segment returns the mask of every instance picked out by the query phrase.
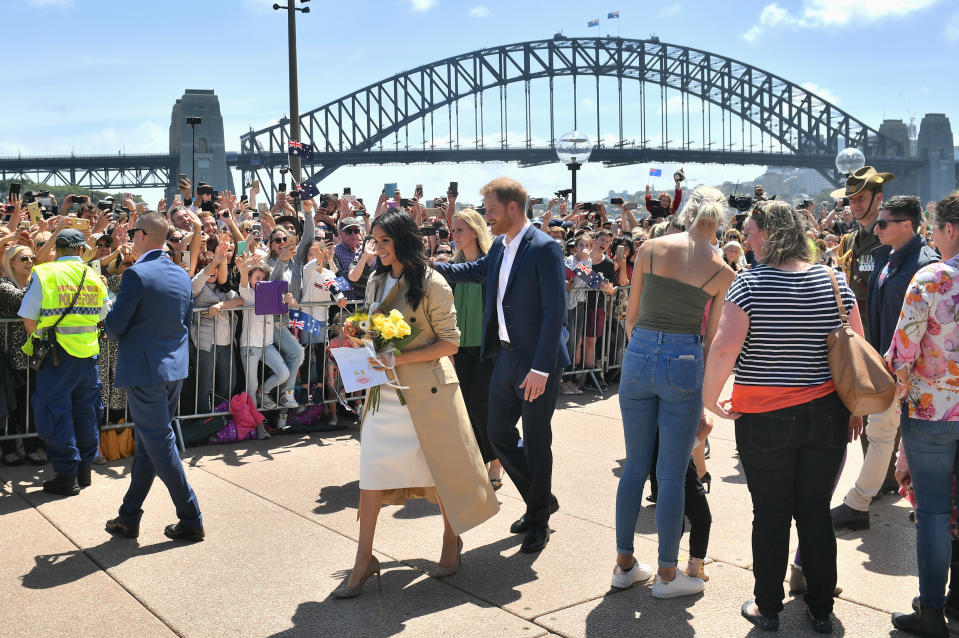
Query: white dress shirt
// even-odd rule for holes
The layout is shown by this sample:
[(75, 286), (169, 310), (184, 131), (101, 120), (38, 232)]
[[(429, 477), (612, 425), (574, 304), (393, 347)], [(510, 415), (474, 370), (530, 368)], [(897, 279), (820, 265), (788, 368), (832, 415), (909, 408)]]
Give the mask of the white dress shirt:
[[(496, 307), (498, 322), (498, 334), (501, 341), (509, 343), (510, 339), (507, 329), (505, 316), (503, 308), (503, 301), (513, 264), (521, 242), (532, 223), (528, 220), (517, 235), (511, 241), (505, 234), (503, 238), (504, 250), (499, 272)], [(549, 374), (535, 370), (530, 370), (547, 378)]]

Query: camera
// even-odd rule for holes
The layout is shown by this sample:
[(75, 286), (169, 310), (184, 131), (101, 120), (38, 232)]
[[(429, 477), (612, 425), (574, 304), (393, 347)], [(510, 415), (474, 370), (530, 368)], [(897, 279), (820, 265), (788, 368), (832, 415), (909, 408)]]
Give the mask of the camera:
[(581, 205), (583, 211), (590, 212), (595, 212), (597, 209), (595, 202), (583, 202)]
[(735, 195), (731, 194), (728, 198), (728, 205), (741, 212), (745, 212), (753, 208), (753, 198), (747, 195)]
[(437, 227), (427, 225), (420, 228), (421, 234), (425, 236), (433, 236), (437, 234)]
[(102, 211), (109, 211), (113, 209), (113, 202), (105, 200), (100, 200), (97, 205), (98, 209)]
[(564, 198), (568, 198), (572, 193), (572, 189), (562, 189), (554, 192), (556, 197)]
[(814, 206), (814, 204), (813, 200), (809, 199), (805, 199), (800, 202), (800, 203), (798, 207), (800, 209), (806, 209), (810, 208)]
[(207, 195), (214, 196), (214, 190), (212, 186), (205, 185), (197, 187), (197, 195)]
[(530, 205), (543, 204), (544, 202), (543, 198), (531, 198), (529, 201)]
[(625, 203), (623, 198), (621, 197), (614, 197), (610, 199), (610, 204), (613, 205), (621, 206)]

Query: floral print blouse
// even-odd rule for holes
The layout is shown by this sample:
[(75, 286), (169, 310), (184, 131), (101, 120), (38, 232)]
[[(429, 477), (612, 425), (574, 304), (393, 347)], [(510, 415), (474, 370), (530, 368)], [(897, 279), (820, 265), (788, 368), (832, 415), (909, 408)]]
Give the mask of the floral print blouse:
[(928, 265), (917, 271), (907, 291), (898, 323), (887, 356), (897, 370), (905, 364), (911, 368), (910, 387), (906, 398), (910, 418), (933, 421), (959, 421), (959, 256), (947, 261)]

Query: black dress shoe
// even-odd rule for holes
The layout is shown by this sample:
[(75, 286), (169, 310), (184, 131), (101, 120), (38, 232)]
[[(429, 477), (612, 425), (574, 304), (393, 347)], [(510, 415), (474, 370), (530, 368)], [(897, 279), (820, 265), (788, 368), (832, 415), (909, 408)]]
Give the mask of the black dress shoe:
[(122, 535), (127, 538), (134, 538), (138, 537), (139, 531), (139, 527), (131, 527), (122, 522), (120, 518), (119, 517), (107, 521), (105, 528), (109, 533)]
[(832, 519), (834, 530), (840, 530), (846, 528), (853, 530), (863, 530), (870, 529), (869, 513), (856, 510), (843, 503), (832, 509), (830, 512)]
[(77, 481), (80, 488), (91, 486), (91, 478), (92, 474), (90, 465), (85, 465), (81, 464), (78, 469)]
[(197, 528), (189, 528), (184, 526), (180, 523), (166, 526), (163, 533), (169, 538), (176, 540), (183, 540), (195, 542), (204, 540), (205, 536), (203, 527)]
[(779, 627), (779, 620), (778, 616), (774, 617), (765, 616), (760, 613), (753, 614), (748, 611), (754, 601), (746, 601), (741, 608), (741, 615), (751, 623), (762, 630), (767, 631), (778, 631)]
[[(511, 525), (510, 529), (510, 533), (514, 534), (525, 533), (530, 529), (526, 513)], [(549, 500), (549, 514), (551, 515), (558, 511), (559, 507), (558, 500), (552, 493)]]
[(949, 633), (942, 609), (925, 608), (920, 605), (918, 611), (911, 614), (892, 613), (892, 624), (898, 629), (914, 635), (935, 638), (947, 638)]
[(807, 614), (810, 620), (813, 629), (816, 633), (829, 634), (833, 633), (833, 624), (831, 614), (825, 618), (818, 618), (814, 616), (811, 610), (807, 608)]
[(76, 477), (68, 476), (57, 474), (54, 479), (44, 482), (43, 487), (43, 491), (50, 494), (69, 496), (78, 495), (80, 491)]
[(540, 552), (548, 544), (550, 535), (548, 526), (542, 527), (538, 526), (528, 531), (521, 546), (520, 551), (524, 553), (533, 553)]

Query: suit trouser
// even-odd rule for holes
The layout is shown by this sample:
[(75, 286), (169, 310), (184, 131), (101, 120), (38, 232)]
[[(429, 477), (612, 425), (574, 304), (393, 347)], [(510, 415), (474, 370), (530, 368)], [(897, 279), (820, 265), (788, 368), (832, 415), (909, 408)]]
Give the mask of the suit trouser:
[(65, 476), (76, 476), (80, 465), (90, 465), (96, 457), (99, 435), (97, 414), (101, 404), (99, 375), (97, 358), (76, 358), (55, 345), (59, 350), (60, 366), (53, 366), (53, 353), (47, 357), (37, 373), (32, 403), (37, 433), (45, 443), (48, 456), (56, 473)]
[(868, 511), (869, 505), (887, 478), (888, 468), (896, 442), (896, 437), (900, 423), (899, 403), (894, 400), (892, 405), (884, 412), (869, 415), (865, 432), (869, 438), (868, 446), (864, 446), (864, 462), (855, 484), (849, 491), (844, 499), (846, 505), (858, 511)]
[[(498, 458), (524, 500), (527, 508), (527, 521), (534, 527), (548, 525), (549, 515), (548, 507), (551, 490), (552, 460), (551, 443), (552, 439), (551, 420), (558, 396), (561, 370), (557, 367), (549, 372), (544, 394), (532, 402), (523, 399), (524, 391), (520, 387), (530, 370), (520, 362), (512, 350), (501, 349), (496, 360), (490, 385), (488, 428), (489, 437)], [(517, 426), (522, 417), (523, 435), (521, 441)]]
[(136, 451), (131, 472), (131, 482), (119, 511), (120, 520), (129, 526), (138, 527), (143, 511), (141, 507), (156, 476), (166, 485), (174, 504), (179, 521), (186, 527), (195, 528), (202, 526), (202, 519), (196, 496), (187, 481), (176, 443), (172, 422), (178, 403), (183, 380), (173, 382), (127, 387), (127, 397), (136, 437)]

